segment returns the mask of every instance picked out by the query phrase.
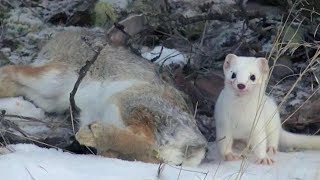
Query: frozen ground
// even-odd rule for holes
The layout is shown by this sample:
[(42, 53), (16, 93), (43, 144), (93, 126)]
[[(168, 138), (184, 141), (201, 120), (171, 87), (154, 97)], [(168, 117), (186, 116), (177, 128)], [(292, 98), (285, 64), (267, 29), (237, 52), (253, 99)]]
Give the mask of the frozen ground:
[[(36, 146), (28, 144), (20, 144), (16, 145), (9, 145), (8, 148), (14, 152), (0, 155), (0, 177), (4, 180), (85, 180), (93, 179), (96, 180), (150, 180), (157, 179), (158, 164), (151, 164), (139, 162), (132, 162), (115, 159), (107, 158), (91, 155), (81, 155), (71, 154), (60, 150), (52, 149), (40, 148)], [(244, 172), (241, 179), (260, 180), (266, 180), (277, 179), (281, 180), (298, 179), (304, 180), (315, 179), (320, 179), (320, 152), (309, 152), (279, 153), (275, 158), (277, 164), (270, 166), (255, 165), (250, 162), (248, 166), (244, 168)], [(237, 162), (222, 162), (213, 159), (204, 163), (198, 168), (188, 168), (184, 167), (180, 172), (180, 167), (176, 167), (165, 165), (159, 179), (168, 180), (209, 180), (236, 179), (237, 173), (240, 169), (241, 161)], [(213, 156), (216, 152), (213, 144), (209, 156)]]

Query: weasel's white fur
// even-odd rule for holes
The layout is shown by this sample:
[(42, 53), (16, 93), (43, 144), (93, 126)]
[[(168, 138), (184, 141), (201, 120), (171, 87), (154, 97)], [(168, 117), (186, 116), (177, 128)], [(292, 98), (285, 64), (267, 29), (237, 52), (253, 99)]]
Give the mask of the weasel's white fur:
[(257, 157), (257, 163), (264, 164), (272, 164), (274, 161), (268, 156), (267, 152), (274, 153), (278, 150), (278, 145), (288, 148), (288, 147), (310, 149), (320, 149), (320, 137), (294, 134), (286, 131), (282, 129), (280, 117), (276, 104), (273, 99), (265, 94), (265, 88), (267, 79), (269, 72), (269, 67), (266, 58), (244, 57), (237, 56), (233, 54), (226, 55), (224, 64), (225, 86), (218, 98), (215, 108), (215, 117), (218, 148), (222, 157), (226, 160), (236, 160), (241, 158), (232, 151), (232, 144), (234, 139), (243, 139), (247, 141)]

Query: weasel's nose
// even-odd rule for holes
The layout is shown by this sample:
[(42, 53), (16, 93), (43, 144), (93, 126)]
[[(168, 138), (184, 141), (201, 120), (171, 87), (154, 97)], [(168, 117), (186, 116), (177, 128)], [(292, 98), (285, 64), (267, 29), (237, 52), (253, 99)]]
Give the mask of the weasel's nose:
[(242, 90), (245, 89), (246, 86), (243, 84), (237, 84), (238, 89)]

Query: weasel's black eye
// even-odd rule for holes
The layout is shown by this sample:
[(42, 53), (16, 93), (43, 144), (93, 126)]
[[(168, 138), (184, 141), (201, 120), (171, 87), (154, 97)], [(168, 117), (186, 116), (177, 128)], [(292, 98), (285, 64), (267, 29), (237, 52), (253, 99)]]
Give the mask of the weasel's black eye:
[(233, 73), (231, 77), (232, 79), (236, 78), (236, 73)]
[(256, 78), (255, 75), (251, 75), (250, 78), (250, 80), (255, 81)]

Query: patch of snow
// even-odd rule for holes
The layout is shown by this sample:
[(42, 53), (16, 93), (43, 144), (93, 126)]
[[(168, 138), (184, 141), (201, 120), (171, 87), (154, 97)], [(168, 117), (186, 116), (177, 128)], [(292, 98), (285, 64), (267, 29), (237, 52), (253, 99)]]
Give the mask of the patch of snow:
[(22, 31), (28, 32), (29, 31), (34, 31), (40, 29), (44, 24), (30, 9), (26, 8), (18, 8), (10, 11), (9, 16), (10, 16), (6, 21), (6, 25), (13, 29), (12, 33), (16, 33), (15, 31), (21, 32)]
[[(215, 179), (235, 179), (239, 173), (241, 167), (243, 173), (241, 177), (242, 180), (253, 180), (257, 179), (262, 180), (279, 179), (283, 180), (296, 179), (320, 179), (320, 151), (311, 151), (289, 152), (279, 152), (274, 156), (272, 157), (275, 162), (276, 163), (270, 166), (262, 165), (258, 165), (253, 162), (256, 160), (252, 151), (247, 157), (248, 160), (240, 161), (230, 161), (232, 162), (221, 161), (218, 154), (216, 143), (211, 143), (209, 152), (207, 156), (209, 163), (201, 165), (202, 169), (208, 169), (210, 172), (208, 179), (212, 179), (210, 175), (215, 174)], [(235, 152), (240, 153), (241, 149), (236, 147)]]
[[(2, 45), (4, 46), (1, 51), (7, 50), (5, 48), (11, 48), (9, 52), (8, 50), (5, 54), (8, 58), (13, 64), (27, 64), (32, 63), (36, 56), (39, 50), (43, 45), (43, 41), (49, 40), (51, 36), (60, 31), (68, 29), (81, 29), (78, 27), (68, 26), (68, 27), (50, 24), (46, 22), (53, 16), (57, 14), (57, 12), (63, 12), (70, 15), (76, 11), (79, 4), (84, 3), (80, 0), (72, 0), (50, 1), (43, 1), (39, 7), (19, 7), (22, 6), (20, 1), (13, 0), (11, 3), (17, 4), (16, 8), (12, 9), (7, 15), (9, 16), (4, 21), (6, 33), (4, 36), (6, 40), (12, 43)], [(100, 35), (102, 30), (98, 30), (98, 28), (88, 28), (89, 31), (93, 31)]]
[[(178, 64), (183, 65), (181, 64), (186, 64), (187, 61), (184, 55), (180, 52), (174, 49), (170, 49), (165, 47), (162, 48), (162, 46), (156, 46), (155, 48), (150, 51), (149, 51), (142, 53), (142, 57), (143, 57), (151, 61), (154, 58), (160, 55), (160, 57), (154, 62), (160, 65), (162, 65), (162, 64), (166, 66), (172, 64)], [(162, 49), (162, 51), (160, 50)]]
[(310, 94), (303, 91), (303, 89), (300, 90), (300, 88), (298, 92), (297, 90), (297, 98), (307, 98), (311, 95)]
[(262, 47), (261, 53), (262, 52), (267, 53), (271, 51), (273, 46), (273, 45), (271, 40), (267, 41), (269, 42), (263, 44)]
[[(14, 152), (0, 156), (0, 167), (1, 179), (10, 180), (30, 180), (34, 179), (39, 180), (86, 180), (90, 179), (99, 180), (104, 180), (108, 179), (113, 180), (153, 180), (157, 179), (157, 173), (159, 165), (139, 162), (130, 162), (117, 159), (108, 158), (92, 155), (77, 155), (66, 152), (62, 152), (61, 150), (41, 148), (34, 146), (36, 145), (21, 144), (16, 145), (11, 145), (7, 148), (14, 151)], [(176, 180), (179, 175), (179, 168), (169, 166), (165, 166), (160, 179), (171, 180)], [(203, 179), (205, 174), (195, 172), (181, 172), (180, 177), (181, 180), (190, 180)]]
[(133, 1), (131, 0), (100, 0), (98, 1), (103, 2), (111, 4), (114, 8), (119, 9), (126, 9), (128, 5), (129, 4)]
[[(25, 140), (24, 135), (29, 135), (32, 139), (39, 140), (43, 140), (47, 138), (61, 138), (56, 142), (51, 142), (55, 145), (59, 145), (65, 143), (64, 141), (69, 141), (70, 137), (72, 134), (69, 123), (66, 118), (62, 115), (47, 115), (41, 108), (37, 108), (35, 105), (21, 97), (12, 97), (8, 98), (0, 98), (0, 110), (5, 110), (7, 115), (15, 115), (15, 117), (9, 117), (5, 116), (5, 119), (17, 125), (20, 129), (16, 129), (13, 127), (9, 128), (11, 135), (16, 135), (13, 137), (20, 138), (22, 141)], [(2, 132), (9, 130), (3, 127), (1, 129)], [(22, 115), (24, 117), (18, 117)], [(23, 132), (24, 134), (20, 133)]]
[[(102, 180), (108, 179), (119, 180), (136, 180), (147, 179), (156, 180), (159, 164), (146, 163), (135, 161), (128, 161), (92, 155), (80, 155), (68, 153), (61, 150), (42, 148), (29, 144), (8, 145), (7, 148), (13, 152), (4, 149), (0, 152), (7, 152), (0, 156), (0, 171), (2, 179), (11, 180), (30, 180), (34, 179), (39, 180), (49, 180), (53, 179), (68, 180), (85, 180), (89, 179)], [(311, 151), (284, 153), (279, 153), (275, 156), (276, 164), (269, 166), (253, 164), (250, 159), (241, 166), (242, 161), (227, 162), (221, 161), (217, 158), (217, 153), (215, 144), (211, 144), (208, 160), (196, 168), (183, 167), (181, 171), (177, 166), (164, 165), (159, 179), (170, 180), (207, 180), (212, 179), (216, 180), (229, 179), (236, 179), (240, 168), (243, 168), (242, 180), (253, 180), (257, 179), (261, 180), (278, 179), (284, 180), (295, 179), (319, 179), (320, 175), (320, 152)]]
[(213, 0), (213, 2), (218, 3), (232, 4), (236, 4), (236, 0)]
[(6, 114), (12, 114), (20, 116), (35, 117), (33, 118), (41, 119), (45, 117), (44, 112), (43, 110), (34, 106), (34, 104), (30, 103), (30, 102), (23, 99), (23, 97), (11, 97), (9, 98), (1, 98), (0, 101), (0, 110), (5, 110), (6, 112)]
[(226, 47), (233, 45), (239, 41), (242, 36), (251, 37), (246, 39), (246, 43), (247, 41), (249, 43), (251, 41), (256, 37), (249, 35), (253, 33), (253, 31), (249, 29), (243, 32), (244, 28), (244, 21), (238, 21), (234, 23), (230, 24), (230, 23), (214, 20), (210, 23), (211, 28), (208, 29), (207, 34), (211, 34), (210, 35), (212, 38), (205, 39), (204, 43), (209, 45), (208, 46), (212, 48), (210, 49), (214, 52), (221, 52)]
[(0, 51), (6, 55), (6, 56), (10, 56), (11, 50), (10, 48), (4, 48), (0, 49)]
[(302, 100), (300, 99), (295, 99), (291, 100), (288, 104), (292, 106), (300, 105), (302, 102)]

